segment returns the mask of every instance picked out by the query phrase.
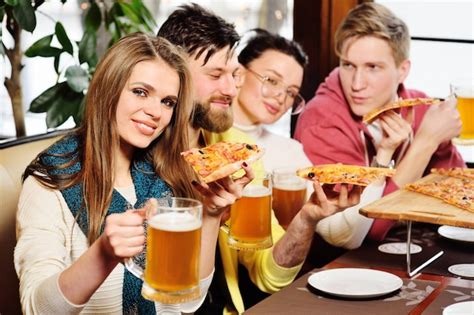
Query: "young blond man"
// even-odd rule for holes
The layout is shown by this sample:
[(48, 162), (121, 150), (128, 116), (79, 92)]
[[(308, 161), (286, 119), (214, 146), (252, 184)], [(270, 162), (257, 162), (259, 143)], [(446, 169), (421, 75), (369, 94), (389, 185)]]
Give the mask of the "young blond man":
[(385, 7), (375, 3), (363, 3), (350, 11), (337, 30), (335, 37), (335, 48), (341, 63), (317, 89), (316, 94), (299, 118), (294, 137), (302, 143), (306, 154), (314, 164), (339, 163), (365, 166), (396, 167), (396, 176), (370, 186), (364, 191), (360, 204), (320, 221), (316, 230), (329, 244), (350, 249), (360, 246), (365, 237), (382, 240), (395, 222), (386, 220), (374, 220), (361, 216), (357, 211), (364, 205), (398, 189), (404, 185), (420, 178), (433, 167), (446, 167), (465, 166), (462, 158), (451, 143), (451, 139), (459, 134), (461, 126), (459, 115), (455, 107), (455, 100), (451, 98), (439, 105), (429, 106), (419, 106), (415, 108), (388, 111), (371, 124), (362, 123), (362, 116), (377, 108), (402, 98), (427, 97), (424, 93), (406, 88), (403, 83), (409, 74), (411, 64), (409, 58), (410, 37), (406, 24)]

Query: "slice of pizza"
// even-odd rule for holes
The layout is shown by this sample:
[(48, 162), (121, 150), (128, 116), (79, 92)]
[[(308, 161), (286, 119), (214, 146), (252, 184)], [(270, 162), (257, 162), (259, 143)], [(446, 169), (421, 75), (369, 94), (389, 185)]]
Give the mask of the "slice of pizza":
[(457, 168), (435, 168), (431, 169), (431, 173), (433, 173), (448, 176), (462, 178), (474, 180), (474, 169), (455, 167)]
[(389, 110), (396, 109), (403, 107), (408, 107), (422, 105), (431, 105), (440, 103), (441, 101), (440, 99), (428, 98), (413, 98), (409, 99), (402, 99), (381, 107), (377, 108), (369, 113), (363, 116), (363, 121), (370, 124), (374, 120), (381, 114)]
[(453, 177), (444, 177), (446, 178), (438, 179), (436, 181), (413, 183), (405, 185), (406, 190), (412, 191), (442, 200), (442, 201), (455, 206), (459, 208), (474, 212), (474, 181), (469, 179)]
[(353, 165), (333, 164), (324, 164), (326, 165), (321, 165), (304, 168), (297, 171), (298, 176), (311, 180), (316, 179), (321, 183), (331, 184), (342, 183), (352, 184), (362, 186), (366, 186), (378, 179), (384, 177), (390, 177), (395, 174), (395, 170), (387, 168), (367, 167)]
[(223, 141), (201, 148), (194, 148), (181, 153), (184, 158), (192, 167), (202, 181), (206, 183), (212, 182), (231, 175), (242, 168), (242, 163), (245, 162), (248, 164), (255, 162), (263, 156), (264, 150), (255, 144), (240, 143)]

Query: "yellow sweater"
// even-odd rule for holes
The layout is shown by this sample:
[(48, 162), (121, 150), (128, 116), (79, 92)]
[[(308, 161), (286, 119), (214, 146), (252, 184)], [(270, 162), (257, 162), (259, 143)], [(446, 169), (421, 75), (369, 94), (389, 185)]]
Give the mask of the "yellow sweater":
[[(273, 293), (290, 284), (294, 279), (301, 268), (302, 264), (296, 266), (291, 268), (285, 268), (280, 266), (274, 261), (272, 253), (273, 247), (264, 250), (250, 251), (240, 251), (230, 248), (227, 244), (228, 235), (225, 231), (221, 229), (218, 240), (227, 285), (235, 308), (239, 313), (243, 313), (244, 309), (244, 305), (238, 284), (238, 263), (244, 265), (247, 269), (251, 279), (256, 286), (261, 290), (268, 293)], [(213, 133), (203, 133), (207, 144), (223, 141), (254, 143), (254, 141), (246, 134), (234, 128), (232, 128), (226, 132), (217, 134)], [(285, 232), (272, 212), (272, 231), (273, 245), (281, 238)], [(257, 171), (264, 171), (262, 161), (258, 161), (251, 165), (253, 169)], [(226, 307), (223, 314), (232, 314)]]

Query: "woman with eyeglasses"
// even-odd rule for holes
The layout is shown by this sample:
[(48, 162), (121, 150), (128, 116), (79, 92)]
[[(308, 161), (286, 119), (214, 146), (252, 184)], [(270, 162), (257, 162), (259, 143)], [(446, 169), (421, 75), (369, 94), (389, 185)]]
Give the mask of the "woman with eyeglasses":
[(302, 145), (296, 140), (275, 134), (265, 129), (263, 125), (270, 125), (279, 120), (286, 112), (291, 111), (291, 114), (299, 114), (305, 106), (305, 102), (299, 92), (303, 77), (304, 69), (307, 64), (307, 56), (298, 43), (261, 29), (254, 29), (255, 34), (251, 36), (238, 56), (241, 69), (238, 94), (233, 103), (234, 126), (255, 139), (257, 144), (266, 150), (263, 160), (266, 169), (270, 171), (278, 167), (285, 167), (290, 166), (298, 168), (313, 165), (303, 152)]

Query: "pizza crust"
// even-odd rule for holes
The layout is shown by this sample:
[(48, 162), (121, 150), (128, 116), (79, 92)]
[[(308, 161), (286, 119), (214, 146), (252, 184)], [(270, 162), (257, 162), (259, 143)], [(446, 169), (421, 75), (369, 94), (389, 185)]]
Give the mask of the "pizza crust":
[(313, 180), (313, 178), (317, 178), (320, 183), (333, 184), (343, 183), (361, 186), (367, 186), (375, 180), (384, 177), (390, 177), (395, 174), (395, 170), (386, 168), (366, 167), (353, 165), (335, 164), (327, 164), (323, 165), (319, 165), (297, 170), (297, 175), (309, 180)]
[(214, 171), (206, 177), (202, 178), (205, 183), (209, 183), (223, 178), (231, 175), (240, 170), (242, 167), (243, 162), (245, 162), (249, 165), (260, 159), (264, 153), (264, 149), (260, 148), (259, 149), (256, 154), (252, 155), (252, 156), (245, 160), (235, 162), (224, 166), (219, 169)]
[(428, 98), (413, 98), (411, 99), (403, 99), (392, 103), (386, 106), (383, 106), (374, 110), (367, 114), (363, 116), (363, 122), (370, 123), (374, 120), (381, 114), (386, 111), (403, 107), (408, 107), (422, 105), (429, 105), (438, 104), (442, 101), (440, 99)]

